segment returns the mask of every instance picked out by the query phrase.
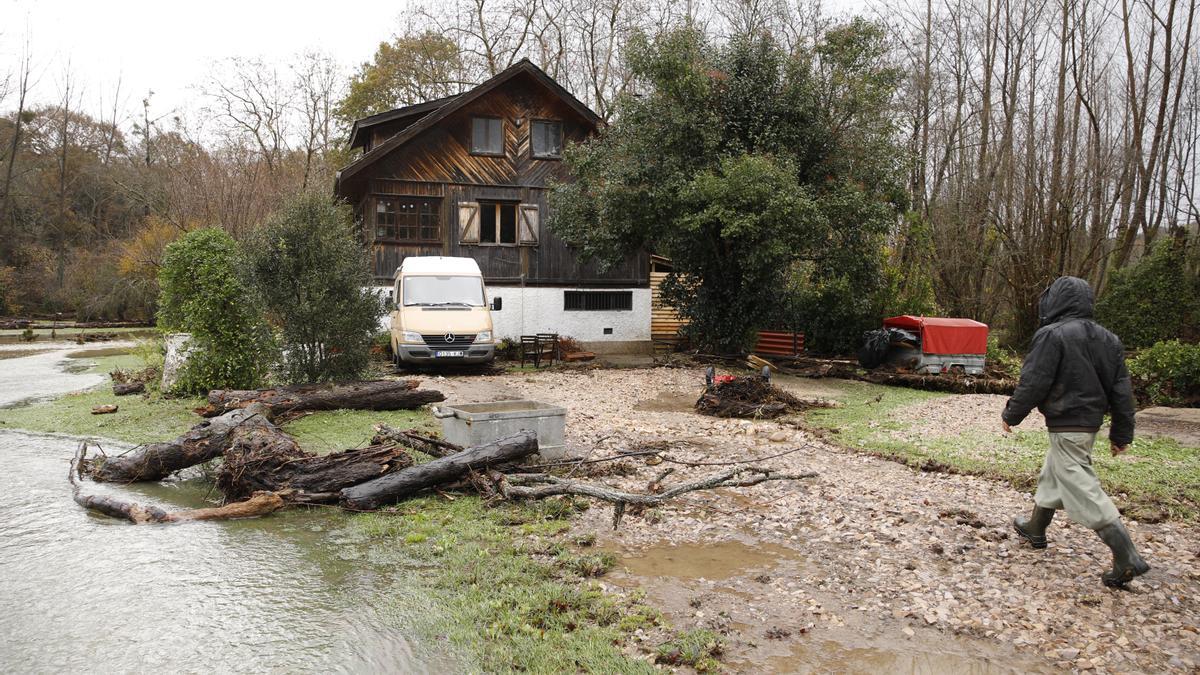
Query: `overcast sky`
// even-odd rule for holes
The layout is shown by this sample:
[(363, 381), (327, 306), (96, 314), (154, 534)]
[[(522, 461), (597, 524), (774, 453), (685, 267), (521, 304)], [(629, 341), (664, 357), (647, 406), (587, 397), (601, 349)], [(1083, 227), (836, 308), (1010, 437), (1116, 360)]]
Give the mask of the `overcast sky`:
[(330, 53), (343, 64), (352, 65), (369, 59), (377, 44), (395, 33), (408, 0), (355, 0), (343, 3), (309, 0), (266, 2), (258, 0), (206, 0), (202, 2), (180, 2), (169, 0), (0, 0), (0, 51), (5, 62), (0, 72), (12, 70), (20, 54), (24, 37), (28, 33), (38, 80), (37, 102), (47, 102), (57, 97), (65, 65), (69, 60), (74, 79), (85, 88), (84, 108), (96, 110), (101, 95), (109, 102), (119, 78), (127, 109), (135, 109), (148, 90), (154, 90), (154, 109), (193, 108), (194, 87), (210, 69), (213, 61), (232, 56), (260, 56), (270, 62), (285, 63), (298, 52), (314, 47)]
[[(348, 68), (369, 59), (379, 43), (397, 33), (407, 7), (438, 0), (359, 0), (336, 2), (309, 0), (206, 0), (202, 2), (180, 2), (176, 0), (0, 0), (0, 75), (15, 70), (27, 35), (38, 83), (34, 93), (34, 104), (55, 102), (60, 95), (63, 73), (69, 61), (74, 86), (83, 90), (82, 108), (94, 114), (109, 109), (119, 79), (123, 110), (140, 113), (140, 102), (148, 91), (154, 90), (153, 109), (160, 115), (172, 110), (195, 110), (196, 88), (217, 60), (234, 56), (261, 57), (266, 61), (285, 65), (296, 54), (314, 47), (328, 53)], [(868, 0), (826, 0), (827, 10), (861, 9)]]

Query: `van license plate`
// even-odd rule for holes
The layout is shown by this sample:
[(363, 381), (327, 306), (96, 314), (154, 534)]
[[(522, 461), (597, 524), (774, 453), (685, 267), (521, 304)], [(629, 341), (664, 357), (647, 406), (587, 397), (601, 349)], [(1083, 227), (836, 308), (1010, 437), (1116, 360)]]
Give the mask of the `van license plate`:
[(461, 357), (465, 355), (465, 351), (435, 351), (435, 357)]

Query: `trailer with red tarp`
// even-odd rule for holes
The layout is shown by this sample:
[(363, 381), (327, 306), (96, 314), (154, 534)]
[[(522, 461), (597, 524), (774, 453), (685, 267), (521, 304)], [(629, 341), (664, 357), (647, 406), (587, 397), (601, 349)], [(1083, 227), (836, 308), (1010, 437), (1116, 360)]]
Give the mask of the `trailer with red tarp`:
[(868, 332), (860, 359), (864, 366), (874, 367), (884, 362), (920, 373), (932, 374), (954, 372), (969, 374), (980, 374), (984, 372), (987, 347), (988, 326), (984, 323), (962, 318), (932, 317), (903, 315), (884, 319), (883, 330)]

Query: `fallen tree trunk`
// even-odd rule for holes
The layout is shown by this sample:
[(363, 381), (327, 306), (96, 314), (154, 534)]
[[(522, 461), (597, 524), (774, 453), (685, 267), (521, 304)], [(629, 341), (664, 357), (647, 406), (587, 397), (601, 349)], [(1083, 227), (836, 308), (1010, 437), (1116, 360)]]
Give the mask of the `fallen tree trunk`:
[(236, 440), (235, 436), (251, 437), (257, 434), (273, 434), (279, 430), (263, 415), (264, 409), (258, 406), (252, 406), (233, 411), (196, 425), (186, 433), (170, 441), (148, 445), (130, 454), (114, 457), (103, 456), (90, 459), (81, 459), (80, 468), (84, 474), (99, 482), (121, 482), (125, 483), (162, 480), (176, 471), (206, 462), (220, 456)]
[(809, 359), (804, 363), (814, 363), (801, 368), (787, 367), (782, 369), (784, 373), (816, 379), (828, 377), (863, 381), (877, 384), (933, 391), (964, 394), (988, 394), (1011, 395), (1017, 384), (1017, 379), (1009, 377), (999, 377), (986, 373), (982, 375), (922, 374), (894, 370), (883, 367), (872, 370), (864, 370), (852, 363), (832, 360), (824, 362)]
[(423, 405), (444, 400), (443, 394), (437, 391), (416, 389), (418, 380), (376, 380), (341, 384), (310, 384), (260, 390), (213, 390), (208, 394), (207, 407), (197, 410), (202, 416), (211, 417), (254, 404), (263, 405), (273, 420), (280, 415), (303, 412), (343, 409), (382, 410), (414, 409)]
[(358, 485), (341, 489), (340, 502), (344, 507), (359, 510), (370, 510), (396, 503), (421, 491), (463, 477), (471, 470), (480, 470), (515, 461), (537, 452), (538, 447), (535, 433), (528, 431), (523, 431), (490, 444), (468, 448), (460, 452), (420, 465), (410, 467)]
[(69, 468), (69, 481), (72, 486), (73, 500), (82, 507), (112, 517), (129, 521), (135, 524), (156, 523), (170, 523), (192, 521), (246, 518), (262, 516), (283, 508), (286, 504), (282, 496), (274, 492), (258, 492), (246, 500), (211, 508), (191, 509), (169, 512), (155, 506), (126, 501), (110, 495), (84, 495), (79, 480), (86, 460), (87, 442), (82, 442)]

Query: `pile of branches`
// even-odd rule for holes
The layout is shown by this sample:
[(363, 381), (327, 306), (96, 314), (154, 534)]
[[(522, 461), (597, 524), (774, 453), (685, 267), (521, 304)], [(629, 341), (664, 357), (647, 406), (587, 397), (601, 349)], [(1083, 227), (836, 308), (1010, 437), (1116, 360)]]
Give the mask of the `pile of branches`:
[[(176, 439), (144, 446), (121, 456), (88, 455), (88, 444), (81, 445), (69, 472), (75, 501), (83, 507), (135, 523), (166, 523), (261, 516), (292, 505), (331, 505), (354, 511), (378, 510), (429, 490), (469, 489), (491, 498), (511, 500), (538, 499), (558, 495), (577, 495), (614, 503), (614, 526), (628, 505), (643, 508), (694, 490), (751, 486), (767, 481), (803, 478), (756, 467), (742, 467), (671, 487), (656, 485), (649, 494), (629, 493), (543, 471), (548, 465), (526, 466), (525, 461), (539, 452), (535, 432), (523, 431), (484, 445), (465, 448), (415, 432), (378, 425), (369, 446), (320, 455), (306, 451), (275, 422), (309, 410), (327, 410), (331, 406), (378, 410), (411, 408), (444, 398), (438, 391), (416, 389), (416, 382), (377, 381), (345, 385), (235, 392), (211, 391), (207, 406), (198, 411), (210, 416)], [(225, 499), (219, 507), (171, 512), (105, 495), (86, 494), (83, 479), (120, 484), (163, 480), (180, 471), (220, 458), (215, 481)], [(431, 459), (419, 464), (414, 454)]]
[(706, 390), (695, 404), (696, 411), (711, 416), (729, 418), (772, 418), (817, 407), (828, 407), (827, 403), (803, 400), (782, 389), (771, 384), (768, 379), (758, 376), (732, 378), (717, 382)]

